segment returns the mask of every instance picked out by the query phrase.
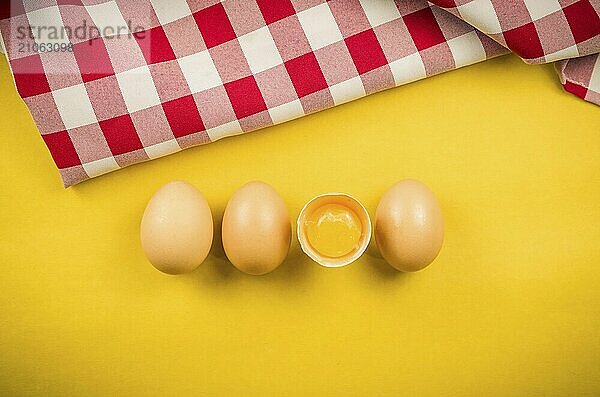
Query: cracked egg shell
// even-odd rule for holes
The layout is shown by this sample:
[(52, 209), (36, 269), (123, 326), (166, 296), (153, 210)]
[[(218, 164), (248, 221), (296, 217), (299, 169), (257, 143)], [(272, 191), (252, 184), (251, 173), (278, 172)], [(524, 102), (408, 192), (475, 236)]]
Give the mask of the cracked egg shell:
[(357, 260), (365, 251), (369, 244), (371, 236), (371, 223), (368, 212), (360, 202), (347, 194), (339, 193), (329, 193), (315, 197), (304, 206), (297, 220), (297, 234), (301, 248), (305, 254), (319, 264), (325, 267), (343, 267)]

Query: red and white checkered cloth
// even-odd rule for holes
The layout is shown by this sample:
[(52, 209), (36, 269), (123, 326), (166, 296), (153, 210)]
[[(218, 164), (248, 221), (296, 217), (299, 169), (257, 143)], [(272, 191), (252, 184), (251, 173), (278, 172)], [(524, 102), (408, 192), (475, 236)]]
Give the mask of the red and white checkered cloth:
[(511, 50), (530, 63), (561, 61), (556, 65), (566, 90), (600, 105), (600, 0), (329, 0), (15, 0), (0, 7), (0, 31), (18, 90), (30, 110), (67, 186), (130, 165), (229, 136), (279, 123), (379, 91), (504, 54)]

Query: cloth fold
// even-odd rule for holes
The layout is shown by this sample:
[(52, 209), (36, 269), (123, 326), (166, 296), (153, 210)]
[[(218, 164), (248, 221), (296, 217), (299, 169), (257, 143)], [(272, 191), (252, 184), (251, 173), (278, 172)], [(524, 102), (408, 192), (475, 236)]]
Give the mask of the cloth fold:
[(600, 104), (600, 0), (330, 0), (111, 0), (15, 0), (0, 6), (0, 32), (18, 92), (27, 105), (56, 164), (66, 186), (136, 163), (175, 153), (180, 150), (282, 122), (413, 81), (512, 52), (532, 64), (554, 62), (564, 89), (590, 102)]

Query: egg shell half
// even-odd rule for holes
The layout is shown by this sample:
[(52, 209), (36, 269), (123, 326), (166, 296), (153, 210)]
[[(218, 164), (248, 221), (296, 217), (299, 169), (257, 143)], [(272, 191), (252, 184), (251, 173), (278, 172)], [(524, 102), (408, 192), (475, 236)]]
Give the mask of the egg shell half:
[[(315, 197), (306, 204), (299, 215), (297, 222), (297, 232), (298, 238), (301, 248), (306, 255), (319, 264), (325, 267), (333, 268), (346, 266), (360, 258), (367, 248), (371, 239), (372, 228), (370, 218), (367, 210), (357, 199), (349, 195), (342, 193), (327, 193)], [(347, 254), (340, 257), (329, 257), (322, 254), (311, 245), (307, 233), (307, 221), (313, 212), (328, 204), (336, 204), (346, 208), (353, 212), (361, 222), (361, 234), (356, 248)]]

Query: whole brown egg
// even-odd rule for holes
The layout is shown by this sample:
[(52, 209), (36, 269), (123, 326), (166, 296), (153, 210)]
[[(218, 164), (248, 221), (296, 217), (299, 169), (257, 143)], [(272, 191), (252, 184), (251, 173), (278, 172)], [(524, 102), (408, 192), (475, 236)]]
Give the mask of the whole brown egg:
[(429, 188), (421, 182), (414, 180), (403, 180), (390, 188), (383, 196), (377, 208), (374, 232), (376, 243), (384, 259), (393, 267), (404, 272), (412, 272), (420, 270), (426, 267), (434, 261), (441, 249), (444, 236), (444, 227), (442, 213), (439, 203)]

